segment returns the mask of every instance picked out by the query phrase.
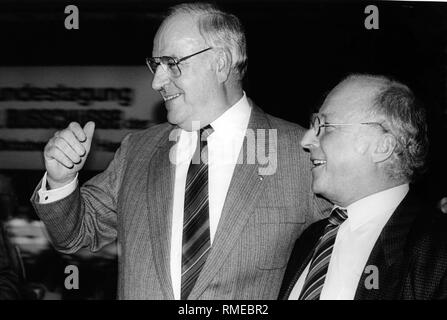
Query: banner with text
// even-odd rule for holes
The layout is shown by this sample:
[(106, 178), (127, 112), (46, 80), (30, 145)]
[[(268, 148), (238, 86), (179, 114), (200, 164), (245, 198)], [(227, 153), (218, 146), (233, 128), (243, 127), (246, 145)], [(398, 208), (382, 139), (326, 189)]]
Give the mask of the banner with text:
[(55, 131), (63, 129), (72, 121), (76, 121), (83, 125), (89, 121), (95, 121), (96, 129), (92, 149), (85, 169), (102, 170), (108, 164), (123, 137), (130, 131), (146, 128), (165, 119), (161, 96), (151, 88), (152, 75), (146, 67), (96, 66), (92, 67), (78, 66), (68, 67), (0, 67), (0, 169), (44, 169), (42, 152), (45, 145)]

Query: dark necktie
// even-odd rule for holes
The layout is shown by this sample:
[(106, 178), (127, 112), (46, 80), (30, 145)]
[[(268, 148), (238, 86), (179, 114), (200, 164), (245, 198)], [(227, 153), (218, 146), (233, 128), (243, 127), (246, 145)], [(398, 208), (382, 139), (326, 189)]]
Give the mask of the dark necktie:
[(347, 219), (347, 213), (346, 209), (339, 208), (335, 208), (328, 219), (328, 223), (316, 246), (311, 262), (309, 270), (299, 297), (298, 300), (319, 300), (320, 296), (325, 280), (333, 248), (338, 230), (341, 223)]
[(209, 218), (208, 185), (208, 157), (207, 138), (214, 131), (209, 125), (204, 128), (200, 129), (198, 136), (198, 142), (188, 170), (185, 189), (184, 216), (182, 246), (182, 265), (181, 288), (181, 300), (187, 299), (199, 276), (201, 270), (206, 261), (211, 245), (210, 237)]

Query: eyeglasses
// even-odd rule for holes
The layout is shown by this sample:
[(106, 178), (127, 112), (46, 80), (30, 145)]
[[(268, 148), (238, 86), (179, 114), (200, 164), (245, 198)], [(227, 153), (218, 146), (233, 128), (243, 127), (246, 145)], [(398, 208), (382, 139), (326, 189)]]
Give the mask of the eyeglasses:
[(324, 116), (320, 114), (314, 113), (311, 117), (310, 127), (313, 129), (316, 137), (319, 137), (322, 131), (321, 128), (329, 127), (342, 126), (364, 125), (379, 125), (384, 131), (388, 131), (383, 127), (382, 123), (376, 122), (372, 122), (350, 123), (329, 123), (325, 122)]
[(188, 59), (194, 56), (209, 50), (213, 47), (209, 47), (205, 49), (184, 57), (177, 59), (173, 57), (168, 56), (154, 57), (150, 57), (146, 58), (146, 63), (149, 68), (154, 75), (158, 66), (163, 65), (164, 69), (170, 73), (174, 77), (181, 77), (181, 70), (179, 66), (179, 63)]

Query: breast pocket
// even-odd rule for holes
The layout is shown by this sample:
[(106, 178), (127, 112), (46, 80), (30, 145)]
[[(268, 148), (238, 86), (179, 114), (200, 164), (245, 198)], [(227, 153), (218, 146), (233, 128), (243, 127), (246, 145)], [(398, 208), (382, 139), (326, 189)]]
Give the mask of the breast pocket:
[(255, 213), (254, 217), (255, 234), (258, 260), (257, 267), (260, 269), (276, 269), (285, 267), (288, 261), (295, 240), (302, 230), (305, 222), (305, 216), (298, 213), (294, 208), (284, 207), (279, 208), (258, 208)]

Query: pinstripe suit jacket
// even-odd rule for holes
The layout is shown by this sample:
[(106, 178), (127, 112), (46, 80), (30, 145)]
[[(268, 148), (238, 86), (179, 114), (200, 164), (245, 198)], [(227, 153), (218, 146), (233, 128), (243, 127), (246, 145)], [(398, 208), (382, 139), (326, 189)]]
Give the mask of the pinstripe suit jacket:
[[(35, 191), (32, 200), (37, 212), (46, 225), (56, 248), (62, 252), (71, 253), (86, 245), (94, 251), (117, 239), (120, 250), (119, 261), (118, 299), (174, 299), (169, 268), (171, 223), (175, 166), (169, 160), (169, 151), (176, 141), (170, 141), (169, 136), (175, 127), (166, 123), (130, 135), (126, 137), (106, 170), (93, 178), (65, 199), (49, 204), (38, 204)], [(306, 225), (323, 217), (327, 204), (318, 202), (311, 192), (311, 178), (309, 157), (298, 144), (305, 130), (297, 125), (268, 115), (254, 105), (248, 127), (252, 129), (277, 129), (277, 140), (272, 149), (277, 155), (277, 169), (274, 174), (259, 177), (259, 169), (263, 164), (237, 164), (235, 168), (211, 251), (189, 298), (194, 299), (276, 299), (288, 258), (294, 242)]]

